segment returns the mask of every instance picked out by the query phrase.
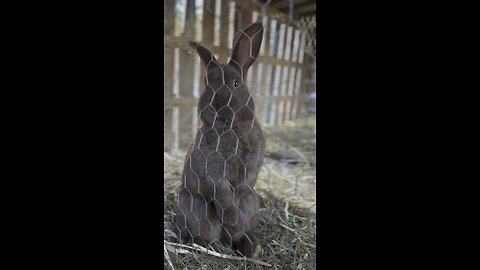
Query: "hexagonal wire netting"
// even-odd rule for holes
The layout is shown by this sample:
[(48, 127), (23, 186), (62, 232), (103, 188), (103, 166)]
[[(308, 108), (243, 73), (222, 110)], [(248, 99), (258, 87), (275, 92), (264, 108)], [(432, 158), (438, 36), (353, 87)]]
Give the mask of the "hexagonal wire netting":
[[(177, 121), (166, 121), (166, 157), (165, 174), (165, 187), (172, 191), (165, 195), (165, 254), (164, 265), (174, 269), (187, 267), (194, 269), (224, 265), (237, 268), (236, 262), (249, 263), (253, 267), (271, 266), (272, 259), (279, 258), (283, 261), (277, 268), (315, 264), (315, 212), (316, 198), (312, 191), (316, 185), (315, 168), (315, 151), (307, 153), (303, 148), (311, 148), (316, 130), (311, 131), (311, 117), (302, 117), (302, 124), (287, 121), (295, 118), (294, 110), (302, 112), (299, 105), (301, 95), (308, 95), (308, 85), (302, 84), (302, 71), (308, 70), (307, 63), (296, 64), (305, 53), (305, 30), (296, 30), (294, 26), (274, 20), (275, 16), (269, 16), (265, 5), (245, 20), (245, 9), (238, 12), (239, 1), (217, 1), (204, 1), (196, 10), (194, 1), (186, 2), (184, 31), (176, 36), (170, 28), (166, 33), (166, 41), (180, 48), (166, 48), (165, 66), (173, 66), (167, 60), (174, 62), (173, 74), (165, 71), (166, 91), (173, 88), (173, 95), (165, 95), (166, 117), (177, 116)], [(230, 27), (241, 28), (227, 49), (221, 46), (228, 37), (220, 37), (222, 30), (230, 37), (233, 31), (224, 31), (227, 26), (217, 23), (222, 21), (222, 12), (229, 10)], [(170, 7), (165, 1), (166, 23), (179, 18), (166, 13)], [(191, 103), (178, 101), (184, 96), (188, 97), (188, 89), (193, 89)], [(180, 42), (201, 38), (201, 43), (191, 42), (188, 49)], [(309, 112), (313, 105), (303, 101), (303, 115)], [(196, 12), (203, 9), (202, 23), (195, 22)], [(189, 114), (193, 116), (191, 128), (182, 121)], [(218, 56), (225, 58), (227, 52), (229, 56), (226, 65), (217, 60)], [(257, 178), (262, 185), (260, 194), (256, 192)], [(174, 160), (175, 169), (168, 168), (168, 161)], [(199, 25), (202, 32), (201, 36), (193, 30)], [(194, 78), (193, 82), (183, 82), (183, 77)], [(281, 178), (291, 186), (282, 183), (274, 178)], [(239, 259), (243, 255), (258, 259)], [(300, 146), (299, 142), (304, 140), (308, 147)], [(275, 147), (267, 148), (265, 136), (268, 142)], [(201, 78), (205, 89), (200, 92)], [(266, 127), (266, 135), (262, 130), (260, 123)], [(190, 110), (187, 104), (197, 104)], [(281, 125), (281, 129), (275, 129), (274, 124)], [(277, 251), (273, 244), (283, 247)], [(193, 144), (186, 146), (191, 137)], [(302, 178), (308, 184), (303, 187)], [(303, 128), (308, 132), (297, 132)], [(176, 7), (183, 1), (176, 1)], [(302, 170), (309, 172), (303, 176)], [(289, 249), (286, 245), (296, 246)], [(254, 65), (261, 64), (261, 69)], [(314, 61), (309, 63), (314, 67)]]

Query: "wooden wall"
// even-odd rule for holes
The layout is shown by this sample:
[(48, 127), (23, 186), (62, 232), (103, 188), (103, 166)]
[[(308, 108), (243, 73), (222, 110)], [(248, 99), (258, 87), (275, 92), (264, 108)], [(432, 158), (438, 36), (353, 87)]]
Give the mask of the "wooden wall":
[(198, 124), (197, 106), (198, 98), (204, 89), (203, 79), (205, 75), (198, 56), (188, 44), (190, 40), (198, 42), (213, 52), (220, 62), (227, 62), (232, 46), (234, 36), (245, 26), (256, 21), (262, 21), (264, 25), (264, 36), (260, 54), (255, 63), (250, 69), (247, 79), (247, 84), (255, 101), (257, 118), (262, 125), (281, 125), (286, 121), (296, 118), (306, 74), (310, 66), (304, 60), (307, 31), (296, 22), (289, 21), (288, 16), (273, 9), (251, 1), (231, 0), (164, 0), (164, 7), (164, 71), (164, 130), (165, 134), (164, 151), (169, 151), (187, 148), (191, 143)]

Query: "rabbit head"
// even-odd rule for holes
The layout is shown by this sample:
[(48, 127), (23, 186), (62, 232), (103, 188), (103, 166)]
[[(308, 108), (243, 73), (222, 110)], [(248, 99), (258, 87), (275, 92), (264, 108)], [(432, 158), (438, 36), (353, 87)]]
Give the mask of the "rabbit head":
[(209, 50), (195, 42), (190, 42), (190, 46), (196, 50), (202, 61), (202, 65), (205, 69), (206, 76), (205, 80), (206, 86), (205, 92), (201, 95), (198, 108), (201, 120), (208, 125), (213, 125), (217, 122), (233, 124), (234, 122), (254, 119), (255, 115), (254, 110), (254, 103), (245, 82), (246, 75), (249, 68), (254, 62), (259, 53), (263, 35), (263, 27), (261, 23), (253, 23), (240, 32), (235, 39), (230, 59), (227, 64), (220, 64), (215, 57)]

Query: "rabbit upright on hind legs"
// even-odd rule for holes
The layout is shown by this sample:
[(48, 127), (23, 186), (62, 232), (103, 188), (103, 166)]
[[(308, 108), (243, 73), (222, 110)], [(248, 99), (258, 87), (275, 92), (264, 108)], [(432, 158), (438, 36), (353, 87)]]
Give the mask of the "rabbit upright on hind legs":
[(265, 142), (261, 128), (255, 116), (254, 102), (244, 81), (248, 70), (258, 56), (263, 36), (263, 25), (257, 22), (250, 25), (240, 32), (235, 39), (230, 59), (227, 64), (220, 64), (209, 50), (193, 41), (189, 43), (200, 56), (206, 75), (206, 88), (199, 100), (198, 108), (201, 125), (196, 135), (195, 141), (187, 155), (185, 161), (175, 220), (177, 234), (182, 242), (193, 242), (205, 246), (216, 240), (229, 244), (235, 250), (248, 257), (254, 257), (259, 250), (258, 242), (253, 232), (257, 226), (258, 198), (254, 188), (263, 159), (265, 148)]

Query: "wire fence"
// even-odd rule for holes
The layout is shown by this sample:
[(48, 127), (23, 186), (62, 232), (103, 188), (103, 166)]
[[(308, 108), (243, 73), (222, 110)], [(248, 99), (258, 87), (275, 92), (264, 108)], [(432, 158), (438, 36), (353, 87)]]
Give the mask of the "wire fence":
[(308, 31), (293, 21), (291, 16), (282, 15), (269, 8), (267, 3), (252, 1), (234, 1), (216, 0), (188, 1), (165, 1), (165, 102), (164, 184), (166, 192), (164, 196), (164, 266), (173, 269), (247, 269), (262, 269), (269, 266), (278, 269), (315, 269), (316, 229), (315, 119), (302, 117), (302, 124), (294, 120), (307, 113), (312, 104), (303, 98), (310, 88), (306, 82), (316, 61), (304, 61), (305, 55), (314, 54), (312, 50), (306, 52)]

